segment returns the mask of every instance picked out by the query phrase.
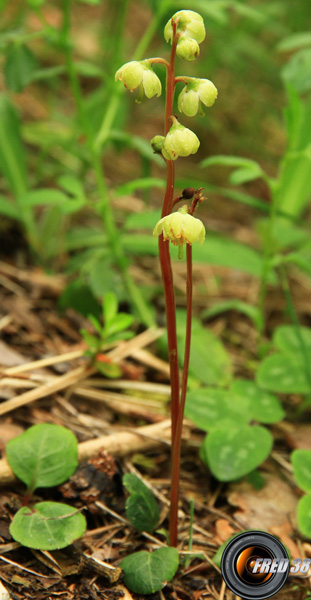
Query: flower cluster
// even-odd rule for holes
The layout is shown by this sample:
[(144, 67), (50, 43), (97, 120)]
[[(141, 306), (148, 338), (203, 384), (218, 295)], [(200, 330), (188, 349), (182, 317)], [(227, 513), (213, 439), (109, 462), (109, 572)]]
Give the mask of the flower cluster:
[(173, 37), (173, 27), (172, 22), (177, 23), (177, 31), (179, 38), (177, 43), (176, 52), (179, 57), (189, 61), (195, 60), (195, 58), (200, 54), (199, 45), (205, 38), (205, 28), (203, 18), (196, 12), (189, 10), (182, 10), (175, 13), (165, 26), (164, 35), (166, 41), (172, 43)]

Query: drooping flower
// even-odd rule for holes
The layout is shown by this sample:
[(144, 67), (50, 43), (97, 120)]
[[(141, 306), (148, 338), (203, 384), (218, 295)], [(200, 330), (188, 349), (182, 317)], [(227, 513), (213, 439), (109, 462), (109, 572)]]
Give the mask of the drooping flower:
[(173, 213), (160, 219), (154, 229), (153, 234), (154, 238), (163, 234), (164, 240), (168, 240), (177, 246), (182, 246), (186, 243), (191, 245), (197, 241), (202, 245), (205, 238), (205, 228), (201, 220), (194, 217), (188, 214), (188, 208), (186, 204), (176, 212)]
[(201, 103), (210, 108), (214, 103), (217, 97), (218, 93), (217, 89), (211, 81), (207, 79), (188, 78), (187, 84), (180, 93), (178, 99), (178, 110), (191, 117), (199, 113), (204, 115), (201, 105)]
[(199, 44), (195, 39), (191, 38), (181, 37), (178, 41), (176, 48), (176, 54), (181, 58), (187, 61), (192, 61), (196, 59), (200, 52)]
[(173, 16), (167, 23), (164, 30), (164, 35), (166, 42), (172, 43), (173, 33), (172, 23), (172, 19), (175, 21), (178, 20), (177, 27), (177, 33), (180, 33), (182, 37), (187, 38), (193, 38), (199, 45), (205, 38), (205, 28), (203, 19), (201, 15), (191, 10), (181, 10), (176, 12)]
[(176, 118), (172, 116), (173, 123), (165, 138), (162, 150), (163, 157), (169, 160), (176, 160), (180, 156), (185, 157), (190, 155), (196, 153), (200, 145), (200, 142), (197, 136), (189, 129), (180, 124)]
[(131, 92), (139, 87), (139, 98), (141, 98), (145, 92), (148, 99), (156, 95), (160, 97), (162, 89), (160, 80), (153, 70), (149, 61), (147, 60), (141, 61), (132, 61), (125, 64), (115, 73), (115, 81), (120, 80)]

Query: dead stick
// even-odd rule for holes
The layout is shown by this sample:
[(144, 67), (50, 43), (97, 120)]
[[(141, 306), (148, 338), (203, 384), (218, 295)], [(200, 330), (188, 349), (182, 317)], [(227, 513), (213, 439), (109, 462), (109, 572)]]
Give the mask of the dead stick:
[(15, 409), (57, 392), (77, 382), (80, 378), (89, 374), (89, 369), (88, 371), (85, 365), (77, 368), (62, 376), (58, 377), (56, 381), (52, 381), (38, 388), (26, 392), (20, 395), (3, 402), (0, 406), (0, 415), (5, 414)]
[(3, 373), (5, 375), (15, 375), (35, 369), (37, 369), (56, 364), (73, 360), (82, 357), (85, 353), (86, 348), (81, 349), (69, 352), (56, 356), (49, 357), (35, 361), (9, 368), (4, 370)]
[[(100, 449), (102, 448), (114, 455), (121, 457), (131, 453), (140, 452), (161, 446), (162, 443), (167, 443), (170, 438), (170, 420), (166, 420), (158, 423), (141, 427), (134, 430), (115, 433), (83, 442), (79, 444), (79, 462), (84, 461), (97, 454)], [(6, 485), (16, 481), (16, 479), (6, 459), (7, 458), (0, 459), (0, 485)]]

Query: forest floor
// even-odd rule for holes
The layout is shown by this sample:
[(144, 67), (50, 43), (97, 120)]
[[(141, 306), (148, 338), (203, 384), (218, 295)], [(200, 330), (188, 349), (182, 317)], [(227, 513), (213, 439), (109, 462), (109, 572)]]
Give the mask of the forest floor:
[[(82, 539), (64, 550), (51, 552), (28, 550), (12, 540), (9, 531), (10, 520), (23, 501), (24, 489), (15, 479), (4, 458), (0, 462), (0, 540), (1, 580), (13, 600), (61, 598), (65, 600), (137, 598), (125, 588), (118, 565), (123, 557), (136, 550), (160, 548), (165, 542), (164, 536), (156, 533), (152, 536), (135, 532), (125, 518), (125, 495), (121, 477), (124, 472), (135, 472), (151, 487), (161, 506), (161, 527), (168, 527), (170, 453), (168, 412), (169, 394), (168, 364), (158, 356), (157, 339), (166, 333), (164, 329), (141, 331), (129, 342), (119, 343), (111, 352), (122, 368), (123, 377), (118, 380), (110, 380), (91, 372), (79, 331), (82, 327), (91, 328), (88, 321), (70, 309), (61, 315), (57, 300), (67, 280), (61, 275), (48, 275), (25, 259), (25, 251), (21, 248), (19, 253), (0, 262), (0, 328), (1, 332), (0, 353), (1, 374), (0, 385), (0, 451), (4, 457), (6, 443), (31, 425), (39, 423), (55, 423), (69, 428), (77, 435), (81, 465), (69, 482), (56, 489), (42, 491), (35, 498), (54, 500), (66, 499), (77, 508), (85, 507), (88, 528)], [(263, 529), (279, 537), (294, 557), (311, 557), (311, 545), (298, 534), (294, 517), (300, 493), (293, 479), (289, 455), (293, 448), (311, 448), (311, 423), (286, 420), (272, 427), (275, 442), (274, 451), (260, 468), (266, 485), (258, 491), (246, 480), (229, 484), (218, 483), (201, 463), (198, 450), (204, 435), (190, 421), (185, 421), (182, 454), (179, 544), (183, 565), (172, 582), (153, 597), (160, 600), (167, 599), (197, 600), (208, 598), (233, 600), (234, 596), (224, 585), (218, 563), (213, 558), (221, 544), (233, 534), (245, 529)], [(251, 360), (254, 350), (254, 332), (247, 320), (232, 311), (208, 324), (223, 338), (231, 355), (237, 372), (245, 375), (246, 356)], [(222, 286), (215, 291), (215, 297), (242, 297), (251, 284), (247, 277), (222, 268)], [(291, 579), (275, 597), (301, 600), (310, 597), (310, 580)], [(132, 274), (159, 277), (156, 259), (149, 259), (133, 268)], [(194, 515), (192, 553), (201, 555), (187, 564), (191, 498), (194, 502)], [(271, 327), (283, 308), (275, 291), (268, 299)], [(306, 301), (301, 294), (301, 282), (297, 279), (292, 284), (299, 311), (303, 314)], [(185, 269), (178, 265), (177, 288), (184, 289)], [(206, 267), (206, 275), (211, 280), (219, 275), (219, 268)], [(200, 307), (200, 294), (196, 288), (195, 310)], [(176, 303), (184, 305), (184, 294), (180, 291)], [(289, 410), (295, 405), (295, 397), (287, 400)], [(205, 267), (197, 270), (197, 280), (203, 276)], [(96, 450), (88, 441), (98, 439)]]

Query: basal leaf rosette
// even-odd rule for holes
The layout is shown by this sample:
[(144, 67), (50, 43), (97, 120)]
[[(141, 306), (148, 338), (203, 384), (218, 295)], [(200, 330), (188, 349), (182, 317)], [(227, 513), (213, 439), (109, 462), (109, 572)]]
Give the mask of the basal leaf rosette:
[(187, 204), (177, 211), (160, 219), (156, 225), (153, 232), (154, 237), (157, 237), (163, 234), (164, 241), (168, 240), (177, 246), (182, 246), (186, 243), (190, 245), (197, 241), (202, 245), (205, 238), (205, 228), (201, 220), (196, 218), (189, 214)]
[(126, 88), (127, 88), (132, 92), (139, 87), (139, 93), (138, 98), (140, 101), (145, 93), (147, 98), (151, 98), (155, 95), (159, 97), (161, 94), (162, 88), (160, 80), (151, 67), (151, 63), (147, 60), (141, 61), (131, 61), (123, 65), (115, 74), (115, 81), (120, 80)]
[(217, 88), (215, 86), (210, 80), (206, 79), (191, 78), (187, 78), (187, 83), (179, 95), (178, 100), (178, 110), (190, 117), (194, 116), (199, 112), (200, 115), (204, 115), (202, 104), (203, 104), (207, 107), (211, 107), (214, 103), (218, 94)]

